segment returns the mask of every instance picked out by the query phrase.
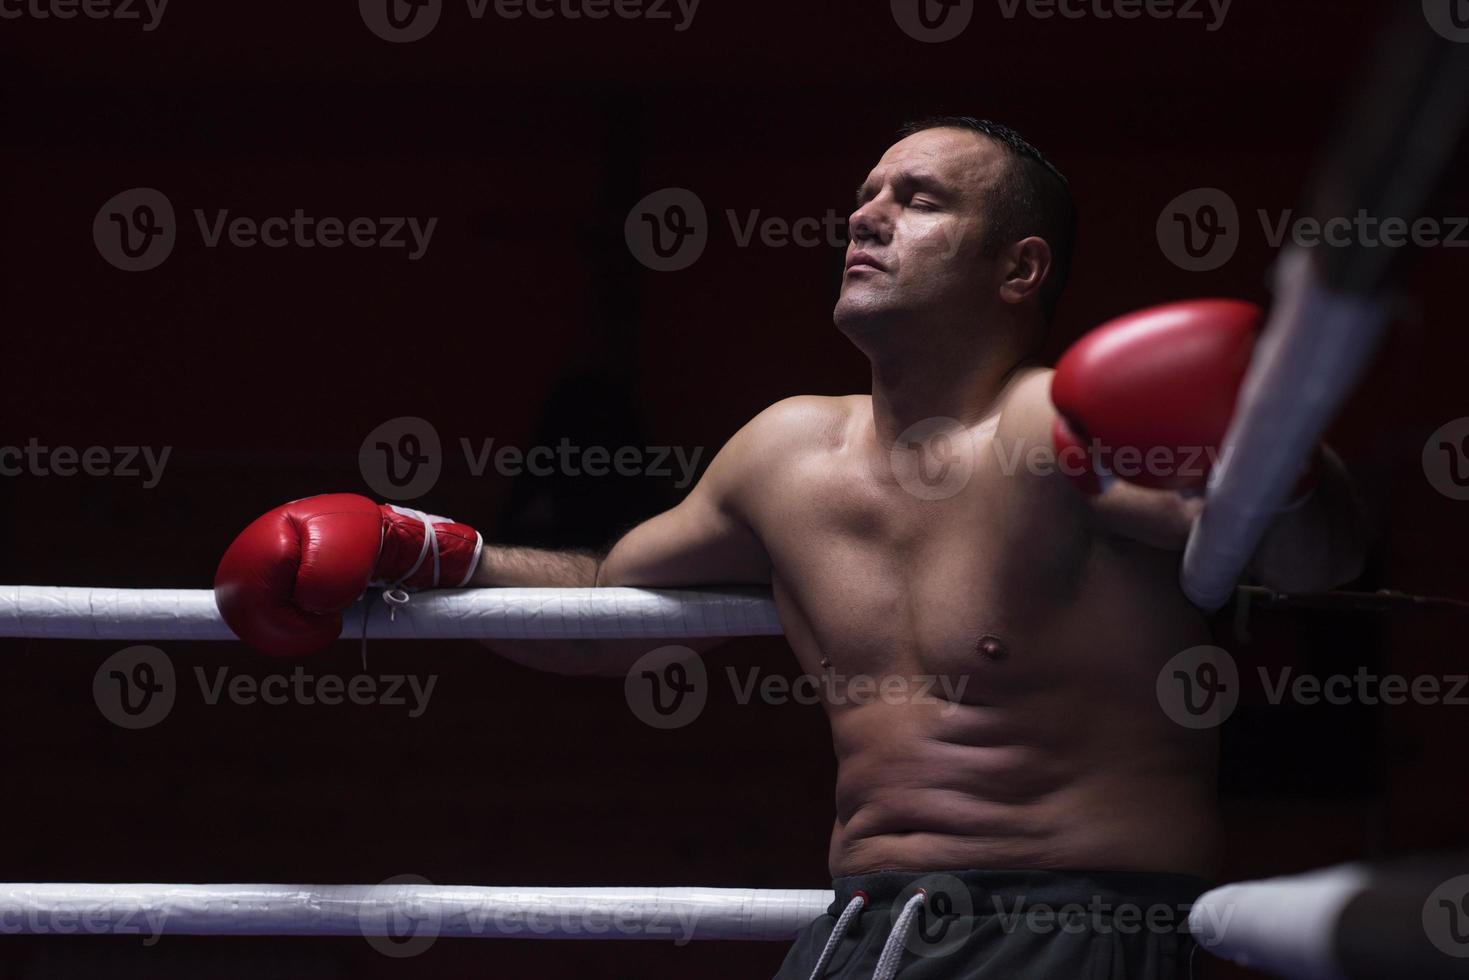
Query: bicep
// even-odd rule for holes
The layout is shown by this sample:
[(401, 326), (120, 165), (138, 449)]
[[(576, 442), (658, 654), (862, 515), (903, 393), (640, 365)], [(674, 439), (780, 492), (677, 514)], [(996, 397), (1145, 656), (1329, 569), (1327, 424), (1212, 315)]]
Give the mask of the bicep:
[(681, 587), (704, 585), (769, 584), (770, 578), (769, 563), (759, 539), (741, 520), (697, 488), (684, 502), (634, 528), (619, 540), (603, 562), (597, 581), (598, 586)]
[(760, 454), (753, 452), (751, 426), (744, 428), (721, 450), (684, 502), (634, 528), (618, 541), (602, 564), (597, 581), (600, 586), (667, 587), (768, 584), (770, 580), (769, 560), (760, 539), (741, 514), (740, 500), (751, 480), (751, 468)]

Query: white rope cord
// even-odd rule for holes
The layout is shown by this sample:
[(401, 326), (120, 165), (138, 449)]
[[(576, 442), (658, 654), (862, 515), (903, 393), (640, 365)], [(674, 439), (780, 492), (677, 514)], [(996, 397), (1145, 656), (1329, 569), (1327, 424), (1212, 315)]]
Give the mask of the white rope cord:
[(639, 939), (680, 943), (695, 940), (788, 940), (827, 909), (833, 898), (831, 891), (678, 887), (532, 888), (433, 885), (413, 883), (366, 885), (0, 883), (0, 934), (57, 934), (347, 936), (528, 938), (535, 939)]
[[(344, 617), (343, 637), (356, 638), (362, 634), (362, 609), (368, 607), (367, 637), (378, 639), (579, 639), (707, 637), (777, 635), (783, 631), (768, 592), (660, 591), (620, 588), (591, 589), (477, 589), (416, 593), (409, 604), (394, 607), (391, 618), (386, 603), (357, 603)], [(211, 590), (81, 588), (67, 587), (0, 586), (0, 637), (64, 638), (108, 640), (230, 640), (235, 638), (220, 616)]]
[(1203, 894), (1192, 907), (1188, 924), (1195, 939), (1205, 951), (1246, 967), (1300, 980), (1333, 980), (1342, 974), (1336, 959), (1335, 941), (1339, 917), (1349, 902), (1370, 884), (1370, 872), (1362, 865), (1342, 865), (1305, 874), (1226, 885)]

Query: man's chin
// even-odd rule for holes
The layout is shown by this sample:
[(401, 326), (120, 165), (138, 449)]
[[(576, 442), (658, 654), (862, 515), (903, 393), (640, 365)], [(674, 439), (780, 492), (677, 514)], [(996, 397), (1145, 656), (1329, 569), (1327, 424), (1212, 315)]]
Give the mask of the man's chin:
[(883, 322), (892, 318), (897, 312), (889, 301), (864, 290), (845, 290), (838, 299), (833, 312), (833, 320), (838, 329), (849, 335), (869, 332)]

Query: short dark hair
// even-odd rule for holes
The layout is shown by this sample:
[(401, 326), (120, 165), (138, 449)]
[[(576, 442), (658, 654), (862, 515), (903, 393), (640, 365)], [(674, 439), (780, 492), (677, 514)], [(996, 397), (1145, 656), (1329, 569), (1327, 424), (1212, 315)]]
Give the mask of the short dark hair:
[(1076, 234), (1077, 214), (1068, 179), (1030, 143), (1008, 126), (986, 119), (957, 115), (936, 115), (904, 123), (898, 135), (902, 138), (936, 128), (954, 128), (974, 132), (989, 138), (1004, 149), (1010, 164), (990, 200), (992, 218), (981, 246), (987, 254), (995, 254), (1004, 247), (1032, 235), (1045, 239), (1052, 250), (1052, 269), (1040, 295), (1044, 320), (1051, 321), (1070, 273)]

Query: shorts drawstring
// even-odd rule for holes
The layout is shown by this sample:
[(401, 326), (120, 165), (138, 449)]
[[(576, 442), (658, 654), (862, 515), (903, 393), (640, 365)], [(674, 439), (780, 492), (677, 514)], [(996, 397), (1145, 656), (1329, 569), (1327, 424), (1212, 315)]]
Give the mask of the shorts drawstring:
[[(919, 911), (926, 899), (926, 890), (920, 889), (905, 904), (885, 942), (872, 976), (874, 980), (891, 980), (896, 974), (903, 950)], [(868, 903), (869, 899), (865, 892), (857, 891), (842, 912), (835, 925), (811, 974), (811, 980), (820, 980), (852, 923)]]

